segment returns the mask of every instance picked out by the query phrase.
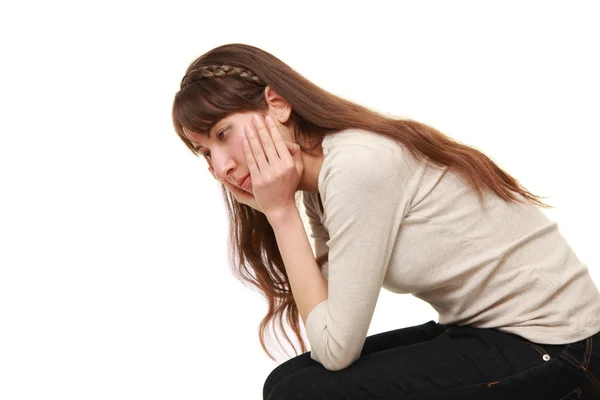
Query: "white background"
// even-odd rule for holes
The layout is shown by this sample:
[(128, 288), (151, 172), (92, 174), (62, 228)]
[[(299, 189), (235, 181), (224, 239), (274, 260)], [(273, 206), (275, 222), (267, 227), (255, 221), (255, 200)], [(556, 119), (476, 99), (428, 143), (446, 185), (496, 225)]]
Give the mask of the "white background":
[[(360, 7), (347, 2), (222, 2), (197, 0), (188, 2), (20, 2), (0, 7), (0, 399), (177, 399), (228, 398), (261, 399), (263, 380), (277, 364), (265, 356), (257, 338), (258, 325), (267, 308), (262, 296), (233, 279), (226, 257), (226, 219), (219, 188), (206, 171), (205, 162), (192, 156), (175, 135), (170, 120), (171, 101), (188, 64), (207, 50), (226, 43), (242, 42), (267, 50), (328, 91), (390, 115), (413, 117), (485, 152), (533, 192), (545, 196), (556, 209), (547, 211), (600, 284), (597, 142), (600, 106), (599, 13), (594, 2), (439, 2), (365, 2)], [(434, 310), (415, 298), (382, 292), (369, 334), (437, 320)], [(280, 363), (287, 355), (277, 352)]]

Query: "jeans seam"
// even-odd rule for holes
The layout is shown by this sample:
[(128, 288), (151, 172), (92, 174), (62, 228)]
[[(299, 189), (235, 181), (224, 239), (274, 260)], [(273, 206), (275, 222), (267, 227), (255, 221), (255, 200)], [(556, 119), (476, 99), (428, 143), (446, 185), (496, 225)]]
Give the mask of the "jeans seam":
[(516, 374), (501, 378), (497, 381), (495, 382), (499, 383), (504, 380), (516, 377), (536, 369), (544, 366), (553, 361), (555, 360), (553, 359), (548, 360), (550, 361), (544, 361), (544, 363), (537, 365), (524, 371), (522, 371)]
[(539, 348), (539, 347), (532, 344), (530, 344), (528, 345), (540, 353), (542, 356), (546, 354), (548, 353), (542, 349)]
[(566, 355), (566, 353), (568, 349), (571, 345), (572, 344), (567, 344), (564, 348), (560, 355), (562, 357), (565, 353)]
[(561, 354), (560, 357), (564, 359), (566, 361), (574, 366), (579, 369), (581, 369), (581, 367), (575, 359), (574, 359), (570, 356), (566, 354)]
[(560, 356), (564, 360), (573, 365), (577, 368), (583, 370), (585, 375), (591, 383), (596, 390), (600, 391), (600, 383), (596, 377), (594, 376), (589, 368), (591, 364), (591, 362), (593, 351), (593, 341), (591, 337), (587, 337), (585, 341), (585, 348), (583, 358), (583, 363), (581, 363), (573, 357), (567, 353), (567, 349), (569, 348), (570, 344), (566, 346)]
[(566, 399), (571, 399), (573, 394), (576, 394), (577, 398), (577, 400), (581, 400), (581, 394), (582, 392), (580, 388), (578, 387), (576, 387), (576, 388), (561, 398), (561, 400)]
[(591, 371), (587, 370), (585, 373), (597, 390), (600, 391), (600, 382), (592, 375)]
[(588, 370), (590, 363), (591, 359), (592, 347), (592, 339), (593, 338), (590, 337), (586, 338), (586, 347), (584, 355), (584, 370)]
[(567, 354), (561, 354), (560, 356), (575, 366), (580, 369), (584, 369), (585, 370), (579, 361), (578, 361), (569, 355)]
[(566, 346), (562, 353), (561, 352), (560, 357), (570, 362), (570, 363), (583, 370), (586, 371), (588, 370), (590, 364), (592, 351), (591, 338), (587, 338), (585, 341), (586, 344), (584, 352), (583, 362), (581, 363), (577, 360), (568, 354), (567, 353), (567, 349), (569, 348), (570, 344)]

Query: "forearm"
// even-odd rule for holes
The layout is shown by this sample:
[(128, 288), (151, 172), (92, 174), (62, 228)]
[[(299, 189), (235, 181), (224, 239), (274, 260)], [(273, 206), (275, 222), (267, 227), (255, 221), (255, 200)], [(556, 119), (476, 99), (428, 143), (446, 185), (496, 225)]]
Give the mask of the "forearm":
[(328, 298), (327, 281), (322, 274), (316, 262), (299, 212), (296, 206), (293, 204), (275, 218), (268, 219), (274, 230), (277, 242), (289, 279), (293, 295), (303, 322), (306, 326), (307, 317), (315, 306)]

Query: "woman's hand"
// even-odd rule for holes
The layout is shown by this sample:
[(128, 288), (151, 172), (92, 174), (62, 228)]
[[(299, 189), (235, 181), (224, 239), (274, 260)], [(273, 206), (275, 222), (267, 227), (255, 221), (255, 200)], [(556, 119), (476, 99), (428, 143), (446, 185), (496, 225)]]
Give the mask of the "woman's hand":
[[(301, 153), (297, 144), (287, 145), (275, 123), (268, 115), (264, 120), (256, 114), (253, 118), (253, 125), (247, 125), (244, 129), (247, 137), (243, 142), (244, 152), (251, 176), (254, 199), (262, 211), (268, 218), (275, 217), (281, 213), (286, 211), (292, 207), (296, 208), (295, 196), (304, 168)], [(291, 151), (287, 148), (291, 147), (295, 150)]]

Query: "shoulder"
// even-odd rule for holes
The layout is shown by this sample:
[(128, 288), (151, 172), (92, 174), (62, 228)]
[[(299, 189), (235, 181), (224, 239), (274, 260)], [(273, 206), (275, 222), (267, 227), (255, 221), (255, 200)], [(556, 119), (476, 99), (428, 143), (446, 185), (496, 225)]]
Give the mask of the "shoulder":
[(324, 159), (320, 176), (320, 187), (330, 184), (343, 182), (348, 183), (353, 182), (363, 184), (376, 184), (384, 181), (389, 184), (391, 178), (396, 179), (413, 175), (420, 166), (399, 142), (375, 132), (359, 129), (350, 129), (325, 136), (322, 143)]
[(371, 131), (360, 129), (348, 129), (325, 136), (322, 143), (324, 155), (326, 156), (337, 151), (343, 151), (344, 148), (351, 147), (378, 150), (386, 150), (394, 152), (400, 152), (404, 149), (398, 142), (381, 134)]

